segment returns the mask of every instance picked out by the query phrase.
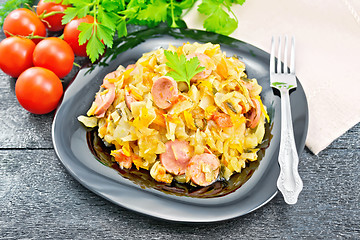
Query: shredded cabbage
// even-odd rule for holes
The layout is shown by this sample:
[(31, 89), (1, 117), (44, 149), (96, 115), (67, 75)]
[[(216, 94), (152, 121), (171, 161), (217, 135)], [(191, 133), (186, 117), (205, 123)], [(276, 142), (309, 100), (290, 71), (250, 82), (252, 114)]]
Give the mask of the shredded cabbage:
[[(118, 71), (120, 76), (110, 81), (116, 86), (115, 99), (102, 118), (94, 115), (97, 105), (93, 104), (87, 113), (87, 117), (79, 115), (79, 120), (87, 127), (98, 127), (99, 136), (116, 147), (115, 153), (120, 151), (133, 162), (136, 168), (141, 168), (149, 170), (152, 177), (157, 181), (169, 183), (174, 179), (186, 179), (182, 177), (173, 175), (166, 170), (159, 160), (159, 154), (166, 152), (165, 143), (170, 140), (176, 140), (187, 141), (192, 148), (194, 155), (210, 152), (216, 155), (221, 163), (221, 177), (228, 179), (236, 172), (241, 172), (246, 166), (246, 162), (257, 160), (258, 145), (262, 142), (265, 132), (265, 116), (269, 120), (264, 106), (259, 95), (262, 89), (255, 79), (248, 79), (245, 70), (245, 64), (235, 57), (227, 57), (218, 44), (211, 44), (187, 43), (179, 47), (171, 46), (167, 49), (185, 55), (204, 54), (208, 57), (203, 64), (210, 75), (198, 75), (192, 79), (190, 89), (178, 83), (180, 97), (169, 109), (158, 109), (151, 94), (151, 89), (155, 80), (167, 74), (170, 70), (166, 63), (163, 49), (158, 49), (145, 54), (132, 66), (119, 66)], [(213, 117), (215, 112), (227, 114), (228, 118), (219, 120)], [(256, 111), (253, 101), (255, 98), (260, 103), (261, 111)], [(260, 119), (254, 128), (249, 128), (249, 122), (255, 119)], [(133, 102), (126, 103), (126, 92), (132, 96)], [(222, 121), (231, 121), (231, 127), (222, 127)], [(211, 179), (213, 173), (209, 172), (206, 176)], [(260, 116), (250, 117), (260, 112)], [(202, 170), (207, 173), (207, 168)]]

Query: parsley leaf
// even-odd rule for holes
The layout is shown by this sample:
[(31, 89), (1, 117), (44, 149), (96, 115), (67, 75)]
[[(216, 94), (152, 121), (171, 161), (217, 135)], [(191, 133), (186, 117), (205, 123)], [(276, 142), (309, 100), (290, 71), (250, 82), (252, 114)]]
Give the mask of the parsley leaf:
[(114, 35), (115, 31), (109, 28), (104, 25), (103, 25), (96, 22), (92, 23), (81, 23), (78, 28), (80, 30), (79, 39), (80, 46), (88, 41), (86, 49), (88, 55), (91, 61), (94, 62), (104, 53), (105, 45), (111, 48), (112, 47)]
[(117, 28), (118, 35), (119, 37), (123, 36), (127, 36), (126, 20), (124, 16), (123, 18), (120, 19), (118, 23)]
[(179, 3), (179, 7), (183, 9), (191, 8), (195, 2), (197, 0), (185, 0), (178, 2)]
[(104, 43), (107, 46), (111, 48), (112, 47), (114, 34), (115, 32), (111, 29), (107, 27), (106, 26), (101, 24), (97, 24), (97, 36), (99, 40), (101, 39)]
[(243, 5), (245, 2), (245, 0), (234, 0), (234, 3), (236, 3), (240, 5)]
[(97, 34), (93, 34), (88, 41), (86, 51), (91, 61), (94, 62), (104, 53), (105, 46), (104, 45), (99, 39), (97, 36)]
[(89, 40), (93, 33), (94, 25), (95, 24), (90, 23), (86, 23), (84, 22), (79, 25), (78, 30), (80, 31), (79, 38), (79, 45), (81, 45), (85, 43)]
[(167, 15), (167, 9), (169, 5), (166, 1), (160, 0), (156, 1), (155, 1), (139, 12), (138, 19), (140, 20), (144, 20), (156, 23), (160, 23), (161, 22), (166, 21)]
[(228, 35), (232, 33), (237, 27), (237, 21), (230, 17), (228, 13), (226, 13), (223, 9), (219, 8), (218, 8), (206, 19), (204, 21), (204, 26), (207, 30), (215, 32), (221, 34)]
[(199, 73), (205, 69), (205, 67), (200, 66), (200, 62), (198, 58), (194, 57), (189, 60), (187, 60), (184, 54), (180, 55), (180, 56), (175, 52), (170, 51), (165, 49), (164, 53), (166, 57), (167, 60), (166, 65), (174, 71), (167, 72), (169, 73), (166, 75), (171, 77), (176, 81), (182, 82), (180, 81), (186, 82), (190, 90), (190, 80), (198, 73)]
[(221, 3), (218, 2), (213, 0), (203, 0), (201, 4), (199, 4), (198, 9), (199, 12), (206, 15), (210, 15), (214, 12), (215, 12), (217, 8), (221, 7)]
[(113, 12), (119, 10), (124, 10), (126, 5), (124, 0), (103, 0), (101, 4), (106, 11), (111, 12)]
[(85, 5), (86, 6), (76, 7), (68, 7), (64, 12), (65, 14), (62, 19), (62, 24), (66, 24), (76, 17), (80, 18), (84, 17), (89, 13), (90, 7)]
[[(200, 3), (198, 7), (198, 11), (203, 14), (208, 16), (204, 21), (204, 28), (210, 31), (215, 32), (221, 34), (228, 35), (232, 33), (236, 29), (238, 25), (238, 21), (235, 14), (231, 11), (231, 7), (234, 2), (242, 5), (246, 0), (227, 0), (223, 1), (215, 0), (203, 0), (201, 4)], [(232, 14), (234, 18), (230, 17), (229, 12)], [(224, 6), (228, 11), (227, 13), (223, 8)]]

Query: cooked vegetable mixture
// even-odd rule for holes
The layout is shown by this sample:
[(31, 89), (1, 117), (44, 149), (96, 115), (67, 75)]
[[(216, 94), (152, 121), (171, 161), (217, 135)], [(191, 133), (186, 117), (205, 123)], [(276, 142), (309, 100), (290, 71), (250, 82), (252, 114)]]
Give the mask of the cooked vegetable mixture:
[(113, 161), (118, 163), (121, 168), (142, 168), (150, 171), (150, 175), (157, 181), (168, 183), (175, 181), (201, 186), (207, 186), (219, 179), (228, 179), (235, 173), (246, 167), (246, 161), (257, 161), (258, 144), (262, 142), (265, 131), (265, 120), (268, 116), (259, 95), (262, 89), (255, 79), (249, 79), (245, 72), (245, 64), (235, 57), (227, 57), (217, 44), (187, 43), (179, 47), (169, 46), (168, 50), (160, 49), (144, 54), (136, 63), (125, 67), (121, 66), (115, 71), (106, 75), (92, 105), (86, 115), (78, 118), (86, 127), (98, 127), (98, 134), (107, 144), (115, 146), (112, 151)]

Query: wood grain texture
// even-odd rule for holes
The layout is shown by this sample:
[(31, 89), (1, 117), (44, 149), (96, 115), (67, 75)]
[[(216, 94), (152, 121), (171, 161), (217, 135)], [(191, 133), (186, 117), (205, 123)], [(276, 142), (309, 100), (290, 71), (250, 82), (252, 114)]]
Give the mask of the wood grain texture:
[(280, 193), (263, 207), (247, 215), (220, 223), (204, 224), (181, 224), (168, 222), (141, 215), (113, 204), (94, 194), (85, 188), (69, 175), (57, 158), (53, 150), (36, 149), (32, 150), (0, 150), (0, 170), (1, 174), (0, 193), (0, 214), (1, 218), (0, 225), (2, 239), (30, 238), (35, 239), (53, 238), (60, 239), (94, 239), (98, 238), (117, 239), (121, 238), (134, 239), (138, 237), (156, 239), (181, 238), (188, 239), (192, 238), (201, 239), (211, 236), (217, 239), (238, 239), (243, 237), (260, 239), (277, 238), (321, 238), (325, 239), (348, 238), (360, 238), (359, 193), (360, 151), (350, 151), (346, 149), (327, 149), (319, 156), (315, 156), (307, 150), (301, 155), (300, 172), (304, 182), (304, 189), (300, 195), (298, 203), (292, 206), (285, 204)]
[(0, 111), (1, 115), (0, 120), (0, 148), (52, 148), (51, 135), (51, 130), (52, 114), (42, 115), (35, 115), (28, 112), (20, 106), (16, 98), (14, 88), (15, 90), (15, 79), (7, 76), (1, 70), (0, 77), (0, 92), (1, 90), (0, 99)]
[[(360, 239), (360, 124), (356, 125), (317, 156), (313, 155), (307, 148), (300, 156), (299, 171), (304, 183), (304, 188), (296, 205), (286, 205), (280, 193), (266, 205), (247, 215), (226, 221), (208, 224), (183, 224), (164, 221), (139, 214), (116, 205), (96, 195), (77, 182), (64, 168), (54, 152), (51, 137), (51, 126), (54, 113), (43, 115), (36, 115), (29, 113), (18, 104), (14, 91), (15, 80), (0, 71), (0, 220), (0, 239)], [(77, 74), (74, 68), (72, 77)], [(0, 41), (5, 37), (0, 34)], [(71, 81), (69, 76), (66, 81)]]

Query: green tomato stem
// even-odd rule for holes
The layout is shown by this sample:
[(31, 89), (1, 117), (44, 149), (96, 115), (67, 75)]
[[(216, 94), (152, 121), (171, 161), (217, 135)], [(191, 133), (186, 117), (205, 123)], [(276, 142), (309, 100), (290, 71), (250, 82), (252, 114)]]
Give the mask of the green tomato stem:
[(37, 35), (33, 35), (33, 33), (29, 34), (28, 36), (18, 35), (13, 34), (7, 31), (5, 31), (3, 32), (11, 36), (12, 37), (19, 37), (29, 39), (45, 39), (46, 37), (39, 36)]
[(58, 14), (64, 14), (64, 12), (62, 11), (54, 11), (47, 13), (46, 14), (46, 9), (44, 12), (37, 16), (42, 20), (45, 18)]

